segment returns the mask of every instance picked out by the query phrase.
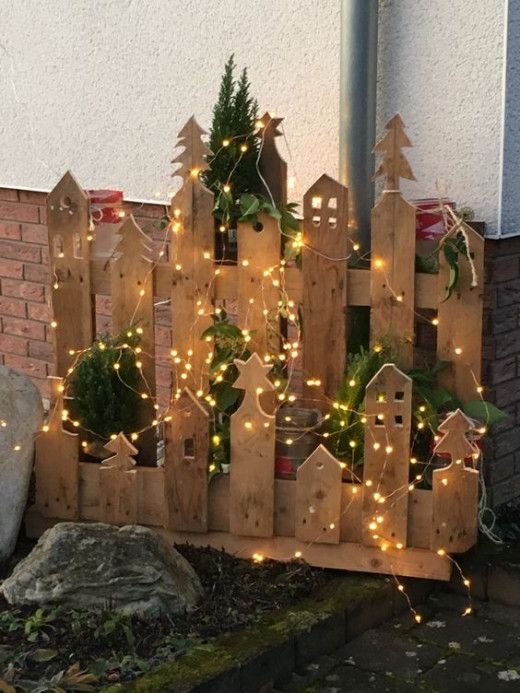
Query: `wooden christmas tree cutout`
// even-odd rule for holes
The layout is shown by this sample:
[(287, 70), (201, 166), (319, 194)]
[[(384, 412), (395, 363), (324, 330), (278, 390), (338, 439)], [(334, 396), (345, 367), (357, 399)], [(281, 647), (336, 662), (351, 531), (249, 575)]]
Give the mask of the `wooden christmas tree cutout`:
[(151, 264), (151, 249), (147, 242), (149, 241), (148, 237), (142, 231), (131, 214), (121, 226), (119, 230), (120, 239), (114, 251), (116, 258), (114, 262), (120, 262), (125, 259), (127, 264), (135, 263), (137, 258), (142, 258)]
[(197, 178), (199, 173), (207, 167), (206, 158), (210, 153), (208, 146), (202, 141), (202, 137), (207, 132), (201, 128), (193, 115), (178, 133), (178, 138), (177, 147), (184, 147), (183, 151), (173, 159), (171, 163), (179, 165), (171, 176), (174, 177), (181, 176), (185, 181), (191, 177)]
[(137, 464), (133, 458), (139, 452), (128, 440), (123, 432), (120, 432), (116, 437), (108, 442), (104, 447), (109, 451), (114, 453), (114, 456), (106, 459), (101, 463), (101, 466), (116, 468), (123, 471), (129, 471)]
[(437, 428), (444, 435), (435, 447), (434, 452), (438, 454), (446, 454), (450, 455), (452, 461), (458, 464), (462, 463), (464, 459), (478, 453), (478, 448), (468, 440), (467, 435), (473, 430), (474, 426), (470, 419), (459, 409), (449, 415)]
[(388, 190), (399, 190), (399, 178), (405, 178), (411, 180), (416, 180), (408, 161), (401, 151), (401, 147), (411, 147), (412, 145), (404, 130), (405, 126), (399, 114), (396, 114), (385, 126), (387, 131), (383, 137), (377, 142), (374, 148), (374, 153), (383, 155), (383, 159), (381, 162), (374, 175), (374, 180), (381, 176), (386, 176), (385, 188)]

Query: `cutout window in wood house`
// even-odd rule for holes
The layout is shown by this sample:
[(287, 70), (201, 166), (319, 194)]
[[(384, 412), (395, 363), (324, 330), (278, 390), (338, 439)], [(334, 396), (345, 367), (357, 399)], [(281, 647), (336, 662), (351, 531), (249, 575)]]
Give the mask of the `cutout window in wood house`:
[(194, 439), (192, 438), (186, 438), (188, 439), (184, 439), (184, 458), (194, 458), (195, 456), (194, 443)]

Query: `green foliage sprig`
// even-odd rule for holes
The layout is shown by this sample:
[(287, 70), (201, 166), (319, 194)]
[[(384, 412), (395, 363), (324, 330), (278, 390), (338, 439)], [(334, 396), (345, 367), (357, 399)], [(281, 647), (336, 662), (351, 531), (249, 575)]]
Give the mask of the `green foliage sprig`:
[[(79, 420), (82, 427), (103, 439), (107, 439), (113, 434), (121, 431), (129, 435), (138, 428), (139, 422), (140, 392), (144, 389), (143, 380), (136, 363), (135, 347), (140, 343), (140, 336), (133, 330), (130, 336), (125, 332), (115, 338), (106, 333), (99, 336), (88, 351), (81, 355), (75, 368), (70, 383), (70, 393), (73, 397), (72, 405), (75, 417)], [(119, 367), (116, 371), (114, 367), (116, 363)]]
[[(375, 350), (361, 348), (360, 352), (350, 356), (344, 380), (336, 401), (327, 415), (323, 431), (327, 434), (327, 444), (332, 453), (341, 460), (355, 466), (362, 464), (365, 427), (363, 422), (365, 390), (369, 382), (385, 363), (395, 362), (395, 355), (388, 346), (380, 346)], [(433, 451), (434, 439), (440, 420), (449, 412), (459, 408), (468, 416), (480, 422), (486, 427), (495, 425), (505, 418), (505, 414), (490, 402), (480, 399), (463, 404), (453, 392), (441, 386), (438, 381), (438, 376), (448, 363), (440, 361), (430, 369), (414, 368), (406, 373), (413, 381), (412, 398), (412, 421), (411, 456), (423, 460), (431, 457)]]

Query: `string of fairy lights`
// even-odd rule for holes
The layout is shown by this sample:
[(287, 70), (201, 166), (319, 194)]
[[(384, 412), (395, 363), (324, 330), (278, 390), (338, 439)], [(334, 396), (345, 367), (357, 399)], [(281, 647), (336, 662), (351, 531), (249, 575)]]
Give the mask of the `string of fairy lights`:
[[(242, 265), (251, 267), (260, 278), (260, 298), (264, 323), (261, 327), (269, 336), (267, 343), (281, 343), (280, 351), (266, 351), (261, 357), (265, 364), (279, 365), (286, 377), (274, 379), (277, 407), (296, 402), (299, 396), (292, 384), (295, 372), (301, 371), (298, 361), (301, 350), (301, 329), (297, 303), (291, 297), (286, 285), (286, 268), (291, 265), (284, 259), (270, 267), (260, 267), (243, 258)], [(185, 385), (192, 386), (196, 397), (205, 402), (215, 424), (218, 416), (215, 397), (203, 384), (209, 382), (222, 382), (231, 363), (222, 363), (217, 374), (211, 374), (209, 368), (215, 352), (210, 350), (205, 360), (205, 369), (199, 374), (193, 372), (193, 349), (183, 354), (173, 344), (170, 352), (174, 379), (172, 402), (161, 412), (161, 408), (144, 374), (143, 358), (153, 358), (140, 347), (123, 342), (113, 368), (121, 382), (145, 400), (150, 400), (156, 415), (150, 424), (130, 434), (131, 441), (136, 442), (142, 433), (172, 420), (171, 405), (180, 399)], [(391, 540), (384, 531), (386, 515), (409, 493), (417, 488), (433, 464), (435, 455), (424, 461), (411, 457), (410, 464), (424, 467), (415, 478), (385, 496), (382, 492), (383, 472), (378, 480), (362, 479), (355, 472), (355, 451), (361, 442), (352, 437), (348, 442), (352, 455), (352, 465), (340, 462), (351, 482), (351, 498), (328, 529), (334, 530), (350, 510), (362, 485), (373, 490), (373, 499), (379, 507), (367, 526), (380, 551), (403, 550), (403, 544)], [(183, 268), (176, 258), (175, 238), (183, 229), (183, 211), (176, 206), (172, 211), (155, 261), (150, 261), (150, 268), (146, 280), (138, 291), (134, 319), (138, 316), (141, 303), (151, 290), (153, 274), (169, 246), (172, 250), (171, 265), (178, 272)], [(346, 257), (326, 258), (339, 263), (353, 258), (382, 273), (389, 291), (395, 300), (418, 318), (438, 327), (439, 317), (427, 318), (405, 302), (404, 296), (393, 289), (386, 273), (384, 258), (373, 258), (360, 254), (360, 245), (349, 237), (353, 252)], [(215, 156), (228, 147), (234, 139), (240, 138), (239, 156), (228, 178), (213, 192), (217, 195), (232, 192), (232, 175), (248, 148), (250, 137), (260, 138), (259, 154), (256, 165), (260, 177), (259, 161), (268, 124), (258, 120), (253, 131), (245, 136), (225, 138)], [(223, 313), (220, 306), (213, 307), (214, 282), (224, 269), (216, 265), (211, 283), (198, 299), (193, 323), (188, 330), (195, 335), (199, 320)], [(139, 392), (121, 379), (120, 361), (125, 351), (131, 351), (145, 387)], [(323, 431), (320, 424), (302, 428), (297, 435), (276, 439), (290, 446), (311, 432), (326, 442), (328, 438), (348, 433), (352, 425), (333, 431)], [(64, 399), (71, 378), (79, 362), (93, 347), (82, 349), (70, 349), (69, 353), (74, 359), (59, 389)], [(365, 413), (352, 408), (348, 402), (327, 398), (330, 408), (354, 415), (370, 434)], [(288, 237), (278, 221), (280, 234), (285, 235), (294, 252), (320, 252), (306, 242), (302, 231)], [(452, 210), (441, 203), (440, 208), (450, 235), (464, 230)], [(250, 325), (247, 313), (241, 331), (244, 354), (254, 336), (256, 325)], [(383, 470), (394, 449), (386, 429), (386, 446), (373, 439), (372, 448), (385, 455)], [(417, 429), (429, 427), (437, 441), (438, 437), (424, 406), (419, 406)], [(72, 418), (68, 409), (62, 408), (62, 421), (77, 429), (96, 435), (95, 431), (86, 430), (79, 420)], [(439, 549), (437, 553), (453, 562), (469, 592), (470, 582), (463, 574), (458, 563), (446, 553), (446, 549)], [(128, 338), (142, 335), (148, 326), (135, 324), (133, 319), (127, 333)], [(311, 373), (301, 373), (307, 387), (321, 387), (321, 380)], [(291, 332), (291, 337), (275, 327), (281, 315), (286, 316)], [(414, 610), (401, 582), (393, 574), (398, 590), (404, 594), (417, 622), (422, 616)], [(270, 305), (266, 297), (267, 289), (276, 289), (279, 298), (276, 306)], [(214, 264), (212, 253), (204, 249), (200, 261)], [(482, 398), (483, 388), (471, 369), (476, 393)], [(318, 197), (312, 199), (312, 210), (320, 210), (322, 199)], [(463, 355), (463, 346), (458, 344), (453, 350), (454, 359)], [(189, 170), (189, 176), (198, 181), (201, 167)], [(53, 290), (60, 291), (60, 279), (54, 273)], [(305, 548), (286, 558), (305, 558)], [(251, 558), (258, 562), (264, 560), (264, 555), (256, 551)], [(219, 436), (215, 434), (212, 439), (213, 446), (221, 443)], [(13, 451), (21, 451), (21, 445), (13, 440)], [(49, 432), (49, 420), (42, 426), (42, 433)], [(58, 329), (58, 322), (53, 318), (50, 323), (52, 329)], [(381, 343), (372, 347), (377, 353), (384, 349)], [(468, 252), (473, 278), (476, 283), (475, 270)], [(321, 538), (321, 534), (306, 544), (307, 548)], [(486, 432), (486, 425), (477, 429), (480, 436)], [(273, 196), (266, 181), (262, 178), (272, 201)], [(97, 341), (98, 349), (105, 349), (103, 341)], [(463, 614), (471, 613), (471, 600)], [(222, 223), (219, 230), (224, 232), (229, 229)], [(8, 422), (1, 420), (0, 426), (5, 429)], [(357, 384), (355, 378), (348, 384), (353, 387)], [(330, 418), (330, 413), (324, 415), (324, 422)], [(88, 241), (95, 239), (90, 231)], [(480, 454), (475, 451), (474, 463)], [(251, 297), (251, 306), (257, 300)], [(115, 439), (119, 431), (110, 436)], [(290, 413), (284, 420), (290, 421)]]

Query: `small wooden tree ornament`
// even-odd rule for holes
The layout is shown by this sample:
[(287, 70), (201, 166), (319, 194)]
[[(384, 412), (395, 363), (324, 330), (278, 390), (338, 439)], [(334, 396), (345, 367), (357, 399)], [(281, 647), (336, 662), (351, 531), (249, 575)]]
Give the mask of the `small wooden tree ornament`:
[(138, 471), (134, 468), (136, 463), (133, 457), (139, 452), (128, 440), (122, 432), (105, 445), (106, 449), (115, 454), (101, 463), (99, 471), (99, 501), (102, 520), (107, 523), (120, 525), (127, 524), (136, 524), (138, 520), (138, 511), (140, 499), (139, 486), (140, 477)]
[(471, 467), (465, 467), (464, 459), (478, 455), (478, 448), (466, 437), (473, 429), (473, 424), (459, 408), (439, 425), (439, 430), (443, 435), (434, 450), (437, 454), (449, 455), (451, 459), (449, 466), (433, 471), (432, 492), (433, 501), (431, 546), (432, 550), (457, 553), (466, 551), (476, 543), (478, 528), (478, 489), (479, 471)]
[(208, 467), (209, 445), (209, 417), (208, 413), (189, 389), (185, 388), (179, 399), (173, 405), (171, 411), (172, 420), (165, 424), (166, 447), (165, 456), (165, 500), (167, 511), (167, 528), (173, 531), (204, 532), (208, 531)]
[(262, 393), (274, 390), (274, 386), (267, 377), (273, 365), (264, 364), (255, 351), (247, 361), (234, 360), (240, 374), (233, 387), (244, 390), (244, 398), (239, 408), (231, 417), (230, 515), (230, 532), (237, 535), (268, 537), (273, 536), (274, 493), (275, 417), (266, 413), (260, 405), (259, 398)]
[(399, 190), (399, 178), (415, 179), (407, 160), (401, 151), (401, 147), (410, 147), (411, 143), (404, 131), (404, 124), (398, 113), (386, 125), (387, 132), (374, 148), (375, 153), (382, 154), (383, 158), (373, 178), (385, 176), (385, 185), (382, 195), (372, 211), (371, 222), (371, 317), (370, 321), (371, 343), (376, 344), (385, 338), (390, 340), (399, 356), (399, 366), (409, 368), (413, 363), (415, 284), (415, 247), (416, 231), (415, 227), (416, 209), (403, 198)]

